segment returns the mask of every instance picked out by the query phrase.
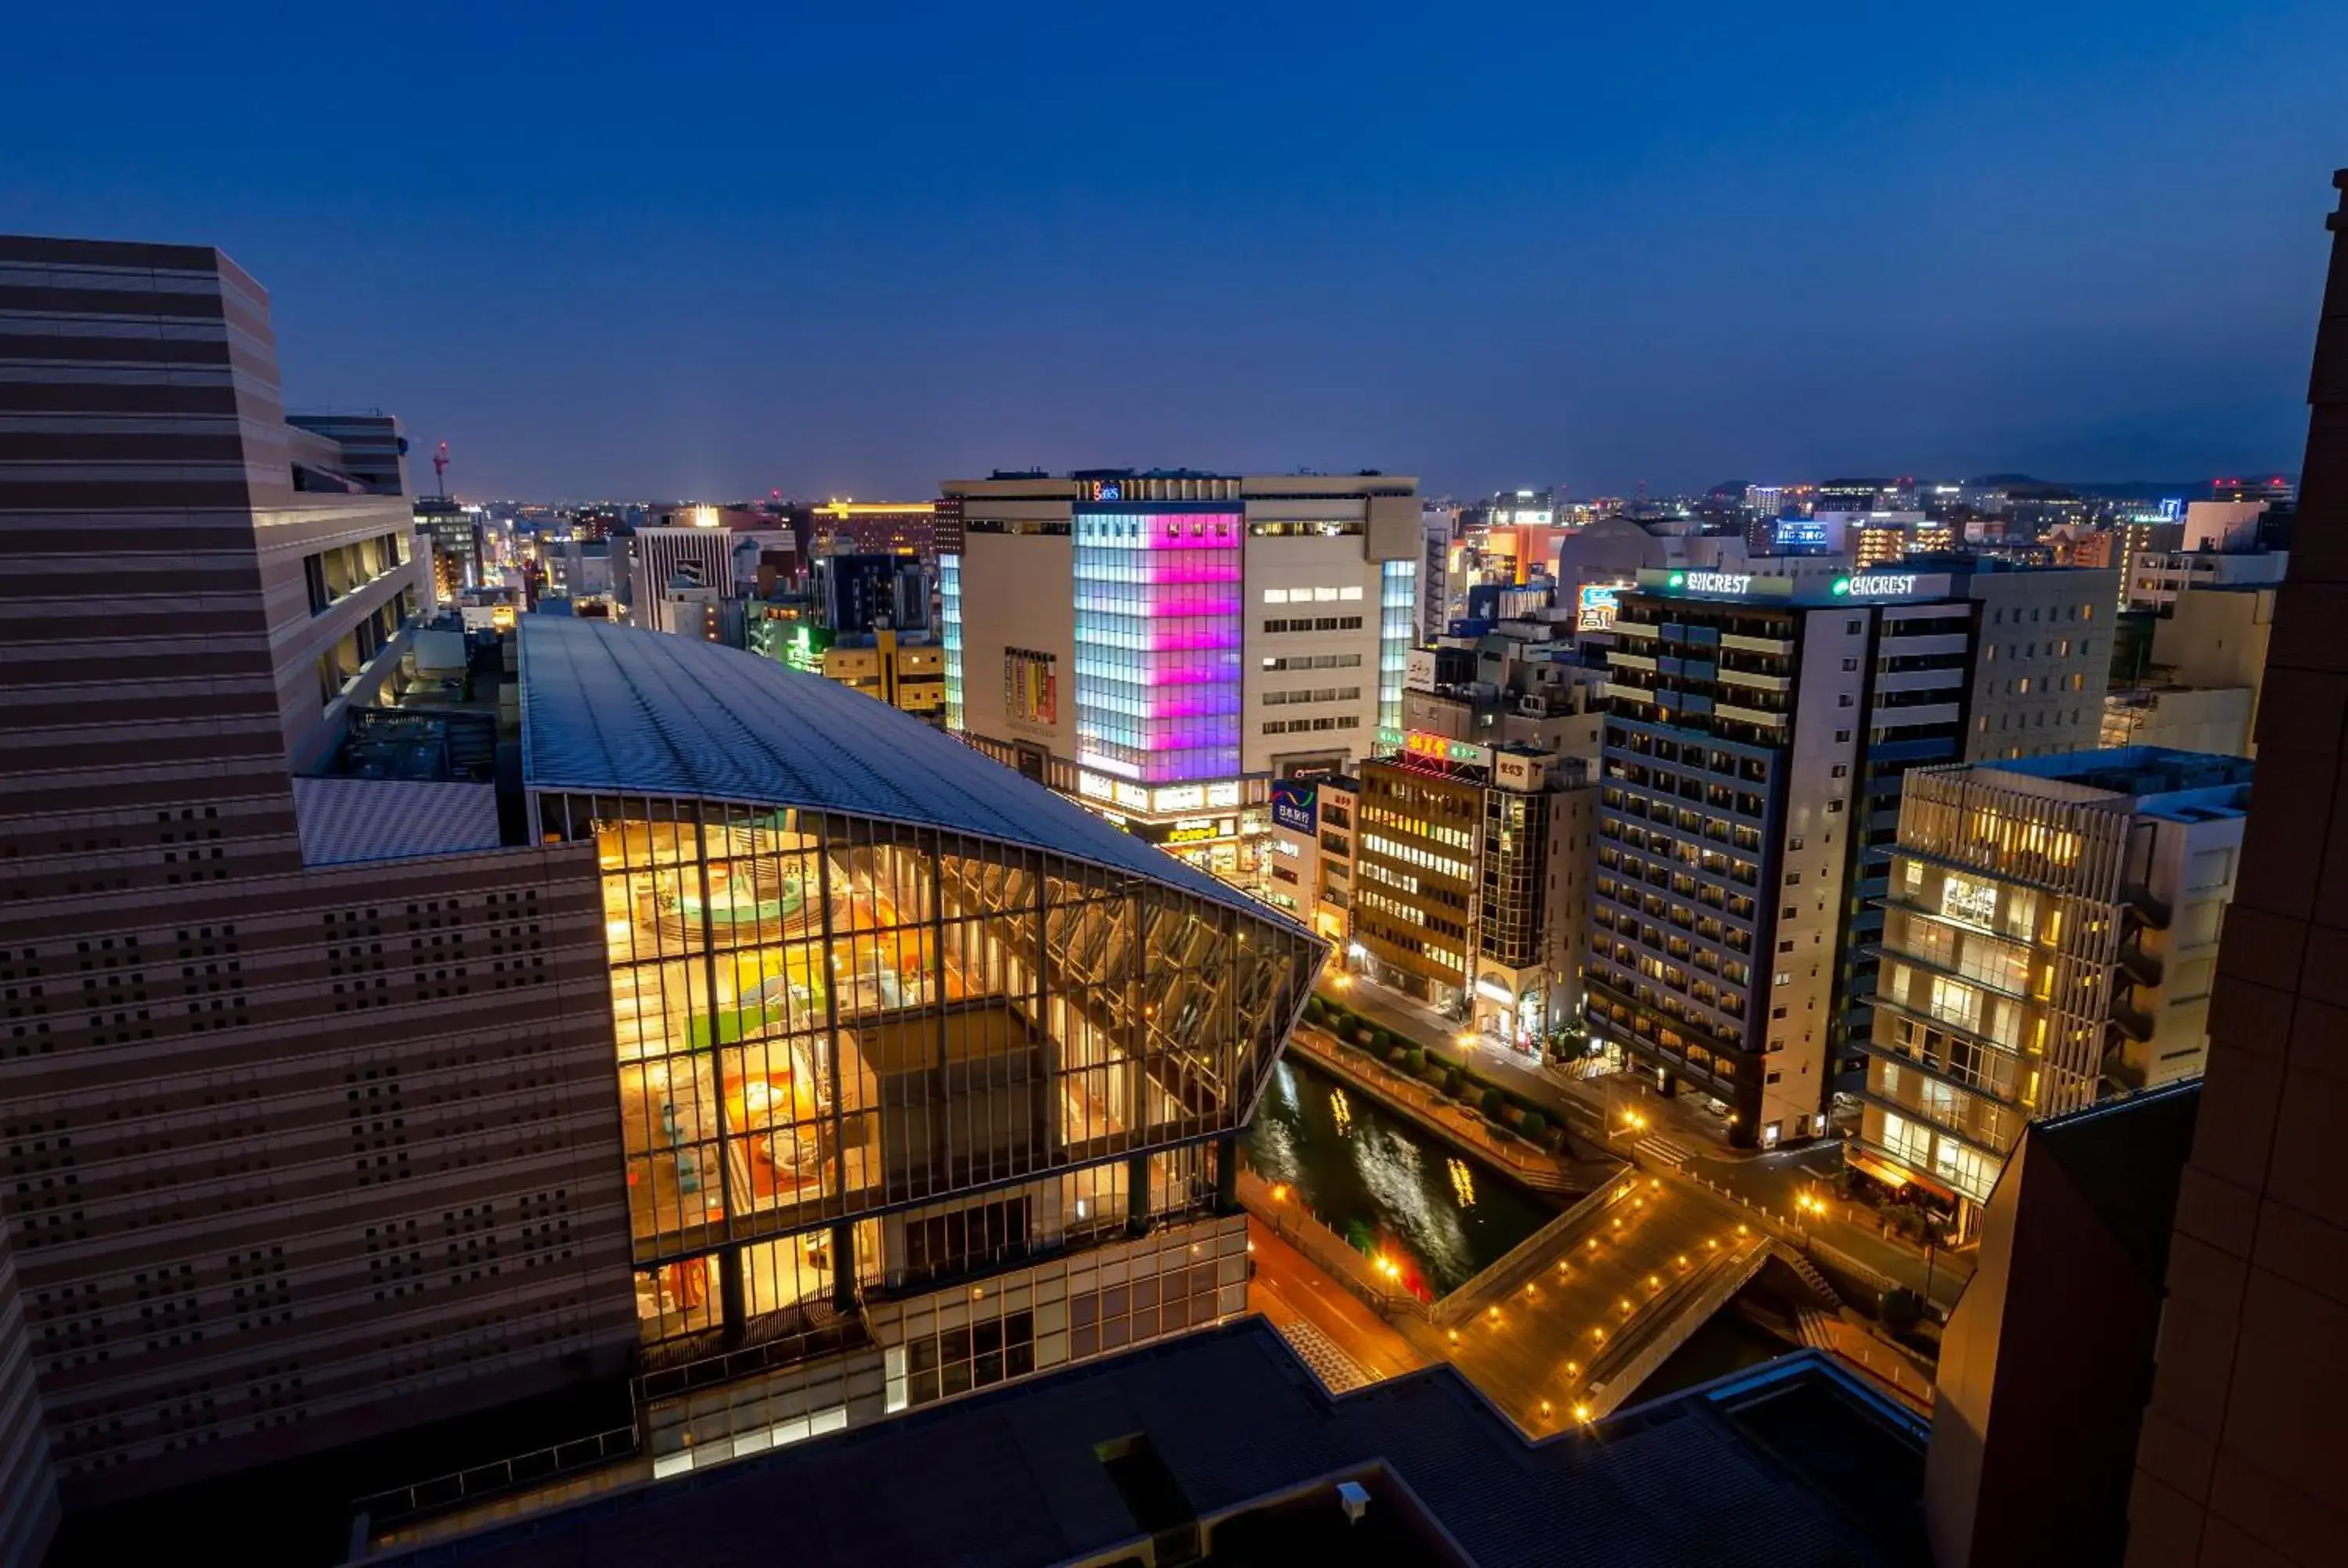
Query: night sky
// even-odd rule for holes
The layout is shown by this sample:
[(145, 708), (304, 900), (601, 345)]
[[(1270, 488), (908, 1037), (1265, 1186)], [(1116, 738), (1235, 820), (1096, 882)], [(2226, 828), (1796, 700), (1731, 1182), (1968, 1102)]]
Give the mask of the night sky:
[(552, 21), (572, 8), (28, 5), (10, 8), (0, 72), (0, 230), (218, 243), (272, 289), (290, 403), (397, 411), (419, 446), (448, 438), (465, 496), (929, 496), (936, 480), (1004, 465), (1416, 471), (1435, 492), (1561, 483), (1577, 496), (1859, 472), (2022, 470), (2065, 479), (2176, 479), (2297, 466), (2332, 169), (2348, 162), (2348, 5), (2341, 0), (1921, 5), (628, 5), (642, 21)]

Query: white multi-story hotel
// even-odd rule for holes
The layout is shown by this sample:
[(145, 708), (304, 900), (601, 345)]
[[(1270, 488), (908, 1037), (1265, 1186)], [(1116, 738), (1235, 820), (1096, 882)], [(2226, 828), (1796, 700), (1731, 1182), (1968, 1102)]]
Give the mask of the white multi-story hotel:
[(963, 550), (941, 559), (950, 726), (976, 747), (1119, 821), (1136, 835), (1231, 878), (1256, 881), (1272, 779), (1348, 773), (1380, 748), (1398, 745), (1405, 659), (1415, 635), (1424, 536), (1415, 478), (1385, 475), (1238, 477), (1184, 470), (1115, 470), (946, 481), (964, 521)]

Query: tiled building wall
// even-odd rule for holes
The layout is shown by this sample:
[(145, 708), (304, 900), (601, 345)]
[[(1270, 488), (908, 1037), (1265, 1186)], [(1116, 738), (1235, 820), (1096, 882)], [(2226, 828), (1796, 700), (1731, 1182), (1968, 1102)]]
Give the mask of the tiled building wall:
[(0, 981), (21, 1013), (0, 1041), (0, 1156), (6, 1159), (26, 1321), (69, 1502), (146, 1489), (555, 1386), (600, 1355), (612, 1370), (633, 1340), (623, 1180), (616, 1151), (600, 908), (583, 851), (515, 850), (233, 881), (232, 902), (209, 887), (55, 907), (46, 930), (14, 940)]
[(2131, 1566), (2338, 1563), (2348, 1552), (2348, 1468), (2339, 1463), (2348, 1390), (2348, 1173), (2337, 1150), (2340, 1108), (2348, 1092), (2348, 654), (2339, 629), (2348, 613), (2348, 200), (2329, 221), (2334, 239), (2311, 383), (2312, 418), (2290, 573), (2278, 599), (2259, 729), (2259, 771), (2236, 894), (2226, 921), (2209, 1015), (2210, 1050), (2193, 1153), (2180, 1190), (2151, 1399), (2146, 1413), (2128, 1526)]
[(5, 1225), (0, 1225), (0, 1568), (32, 1568), (40, 1562), (59, 1519), (57, 1490), (29, 1344), (25, 1336), (23, 1313)]
[[(287, 770), (330, 749), (337, 701), (319, 687), (315, 654), (416, 580), (403, 562), (314, 613), (304, 556), (407, 528), (403, 500), (294, 491), (265, 294), (211, 250), (0, 238), (0, 1161), (22, 1319), (0, 1317), (0, 1360), (29, 1358), (67, 1504), (146, 1490), (551, 1386), (633, 1342), (599, 903), (585, 853), (562, 847), (305, 870)], [(366, 694), (394, 647), (352, 689)]]

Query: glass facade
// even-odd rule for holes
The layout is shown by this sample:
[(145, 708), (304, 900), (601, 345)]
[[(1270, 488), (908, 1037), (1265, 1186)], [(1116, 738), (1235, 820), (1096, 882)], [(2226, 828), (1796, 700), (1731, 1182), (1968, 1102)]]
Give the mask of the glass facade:
[(946, 727), (958, 734), (964, 729), (964, 670), (961, 557), (951, 552), (939, 557), (939, 573), (942, 647), (944, 651)]
[(866, 1292), (910, 1290), (1128, 1228), (1138, 1216), (1203, 1212), (1214, 1200), (1213, 1139), (1238, 1129), (1307, 990), (1319, 949), (1304, 934), (1175, 887), (1027, 846), (857, 815), (681, 797), (541, 793), (537, 806), (547, 840), (592, 841), (600, 859), (641, 1326), (647, 1343), (689, 1347), (705, 1335), (748, 1329), (761, 1342), (836, 1327)]
[(1233, 778), (1241, 770), (1243, 523), (1240, 512), (1078, 510), (1074, 518), (1076, 689), (1078, 758), (1081, 765), (1145, 784)]
[(1402, 743), (1402, 699), (1407, 658), (1414, 641), (1416, 609), (1417, 560), (1408, 559), (1385, 561), (1381, 569), (1379, 667), (1377, 725), (1381, 747), (1397, 750)]

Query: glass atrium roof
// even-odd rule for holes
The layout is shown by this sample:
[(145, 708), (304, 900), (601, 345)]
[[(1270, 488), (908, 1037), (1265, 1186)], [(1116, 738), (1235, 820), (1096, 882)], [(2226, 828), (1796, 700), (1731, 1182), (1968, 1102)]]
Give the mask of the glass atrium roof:
[(1242, 893), (1140, 840), (910, 715), (820, 676), (796, 671), (770, 660), (691, 639), (568, 616), (521, 617), (520, 677), (525, 782), (531, 789), (681, 795), (840, 812), (938, 827), (1011, 843), (1031, 845), (1187, 890), (1282, 927), (1292, 923)]

